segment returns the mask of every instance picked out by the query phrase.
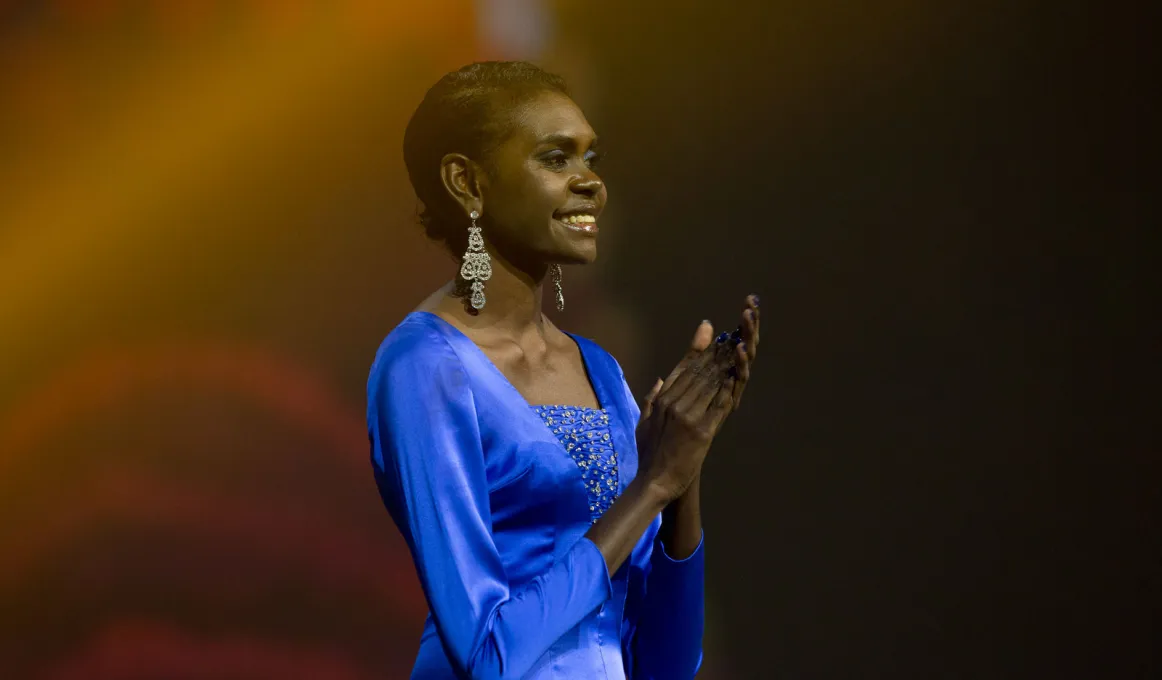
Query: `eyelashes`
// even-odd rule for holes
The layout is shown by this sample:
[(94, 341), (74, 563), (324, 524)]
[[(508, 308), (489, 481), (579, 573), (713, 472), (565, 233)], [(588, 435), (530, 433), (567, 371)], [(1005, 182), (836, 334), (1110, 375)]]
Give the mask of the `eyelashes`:
[[(542, 156), (541, 161), (545, 166), (555, 170), (564, 170), (569, 164), (570, 156), (562, 150), (555, 150)], [(583, 161), (588, 168), (593, 169), (598, 165), (604, 154), (594, 150), (590, 150), (585, 153), (583, 157)]]
[(541, 159), (544, 164), (551, 169), (560, 170), (565, 168), (568, 163), (568, 156), (562, 151), (554, 151), (541, 157)]

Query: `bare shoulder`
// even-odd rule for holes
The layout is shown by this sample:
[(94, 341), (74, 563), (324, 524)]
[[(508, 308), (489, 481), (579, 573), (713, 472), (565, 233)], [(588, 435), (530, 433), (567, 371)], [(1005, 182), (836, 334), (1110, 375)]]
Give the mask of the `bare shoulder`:
[(438, 317), (458, 330), (466, 336), (475, 337), (473, 326), (465, 311), (462, 303), (454, 294), (454, 282), (450, 282), (435, 291), (421, 302), (413, 311), (428, 313)]
[(446, 316), (446, 309), (448, 305), (449, 295), (453, 285), (451, 281), (433, 292), (418, 305), (413, 311), (418, 312), (426, 312), (442, 316)]

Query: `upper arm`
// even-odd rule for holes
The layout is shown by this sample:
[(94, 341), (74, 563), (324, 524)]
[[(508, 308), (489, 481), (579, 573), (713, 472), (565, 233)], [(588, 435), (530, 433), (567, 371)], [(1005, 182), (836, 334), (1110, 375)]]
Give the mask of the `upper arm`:
[(469, 378), (447, 343), (400, 355), (381, 355), (370, 378), (368, 423), (377, 482), (389, 510), (411, 548), (418, 575), (446, 648), (469, 656), (494, 608), (508, 596), (508, 585), (498, 551), (492, 538), (485, 461)]

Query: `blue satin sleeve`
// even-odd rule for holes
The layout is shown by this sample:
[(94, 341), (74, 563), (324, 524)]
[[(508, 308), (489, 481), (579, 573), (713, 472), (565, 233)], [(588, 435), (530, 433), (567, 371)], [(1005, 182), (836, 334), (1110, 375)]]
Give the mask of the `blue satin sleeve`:
[(694, 552), (684, 560), (674, 560), (666, 554), (660, 541), (655, 539), (644, 581), (644, 597), (633, 640), (632, 658), (634, 665), (633, 680), (675, 680), (694, 678), (701, 666), (704, 619), (704, 537)]
[(521, 584), (510, 584), (492, 534), (485, 453), (469, 378), (453, 349), (440, 338), (432, 338), (432, 343), (421, 351), (382, 352), (374, 364), (368, 388), (368, 421), (377, 483), (389, 511), (408, 543), (441, 642), (458, 676), (473, 678), (520, 678), (560, 638), (611, 596), (611, 583), (605, 560), (594, 542), (582, 537), (546, 571)]
[[(660, 522), (656, 520), (650, 531), (652, 550), (635, 550), (631, 557), (631, 582), (634, 586), (628, 598), (633, 605), (627, 607), (629, 637), (623, 643), (625, 657), (630, 660), (632, 680), (682, 680), (695, 677), (701, 666), (704, 625), (704, 535), (694, 552), (683, 560), (675, 560), (666, 554), (661, 540), (656, 537)], [(635, 423), (641, 414), (622, 375), (625, 397)]]

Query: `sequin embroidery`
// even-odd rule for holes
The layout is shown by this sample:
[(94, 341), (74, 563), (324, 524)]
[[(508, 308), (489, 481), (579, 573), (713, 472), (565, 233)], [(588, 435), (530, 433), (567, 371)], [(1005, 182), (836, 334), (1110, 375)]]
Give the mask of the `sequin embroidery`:
[(532, 407), (558, 439), (580, 469), (589, 500), (591, 522), (596, 522), (611, 505), (618, 495), (618, 459), (612, 444), (608, 413), (603, 409), (556, 405), (540, 405)]

